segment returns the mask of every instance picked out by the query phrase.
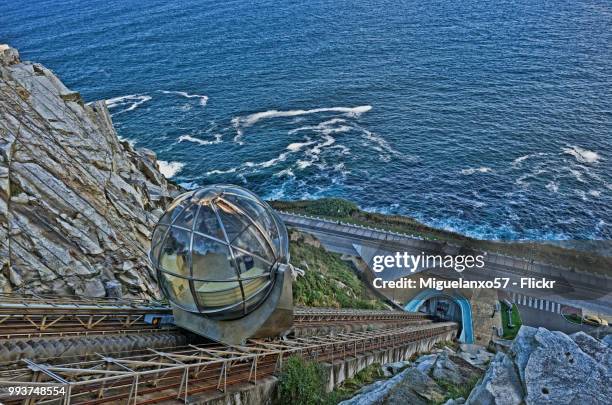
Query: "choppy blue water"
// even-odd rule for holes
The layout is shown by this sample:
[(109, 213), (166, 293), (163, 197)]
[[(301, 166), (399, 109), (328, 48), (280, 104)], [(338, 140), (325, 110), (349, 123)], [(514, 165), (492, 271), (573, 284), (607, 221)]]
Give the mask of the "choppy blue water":
[(373, 211), (408, 214), (429, 224), (484, 238), (523, 239), (608, 239), (612, 237), (612, 6), (608, 0), (422, 1), (246, 1), (104, 1), (22, 2), (1, 0), (0, 5), (0, 40), (19, 48), (23, 58), (38, 61), (53, 69), (68, 86), (81, 92), (86, 100), (107, 99), (120, 135), (157, 152), (176, 181), (189, 185), (228, 182), (243, 184), (267, 198), (297, 199), (336, 196), (348, 198)]

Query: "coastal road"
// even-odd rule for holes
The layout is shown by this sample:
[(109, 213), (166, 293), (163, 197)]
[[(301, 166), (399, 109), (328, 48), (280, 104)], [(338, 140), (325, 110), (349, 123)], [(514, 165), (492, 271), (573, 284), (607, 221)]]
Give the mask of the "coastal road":
[[(581, 272), (521, 258), (507, 256), (493, 252), (486, 252), (484, 269), (468, 270), (460, 273), (447, 269), (431, 269), (419, 268), (416, 272), (425, 271), (434, 276), (457, 279), (461, 277), (466, 280), (491, 280), (496, 277), (510, 277), (513, 281), (525, 277), (545, 278), (556, 281), (554, 290), (521, 289), (519, 285), (508, 284), (505, 292), (527, 294), (535, 298), (542, 298), (563, 305), (568, 305), (604, 315), (612, 315), (612, 278), (601, 274)], [(318, 239), (327, 250), (338, 253), (359, 256), (371, 267), (374, 255), (393, 255), (397, 252), (407, 252), (412, 255), (427, 254), (439, 254), (443, 255), (465, 253), (465, 249), (459, 246), (437, 241), (424, 240), (416, 236), (333, 221), (325, 219), (280, 212), (279, 214), (287, 226), (312, 234)], [(404, 269), (390, 268), (376, 275), (388, 281), (412, 274)]]

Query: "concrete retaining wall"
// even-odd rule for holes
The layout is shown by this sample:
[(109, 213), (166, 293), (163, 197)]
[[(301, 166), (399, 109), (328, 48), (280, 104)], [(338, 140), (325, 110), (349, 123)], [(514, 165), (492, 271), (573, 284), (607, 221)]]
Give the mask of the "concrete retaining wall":
[(326, 391), (331, 391), (337, 386), (347, 379), (351, 378), (360, 371), (372, 364), (376, 363), (383, 364), (407, 360), (415, 353), (431, 351), (434, 345), (438, 342), (452, 340), (457, 332), (453, 330), (444, 335), (434, 337), (418, 342), (406, 344), (405, 346), (394, 348), (377, 350), (357, 355), (357, 357), (351, 356), (341, 360), (334, 361), (333, 364), (327, 363), (323, 363), (324, 368), (328, 371), (328, 376), (326, 386)]
[[(351, 356), (329, 363), (322, 364), (327, 373), (326, 386), (326, 391), (330, 392), (337, 386), (347, 379), (353, 376), (371, 364), (378, 363), (382, 364), (406, 360), (416, 353), (431, 351), (434, 345), (439, 342), (452, 340), (457, 332), (453, 330), (445, 334), (395, 348), (377, 350), (360, 354), (356, 356)], [(188, 403), (195, 405), (266, 405), (276, 403), (278, 394), (277, 390), (278, 380), (275, 376), (260, 379), (257, 384), (241, 384), (228, 388), (228, 392), (207, 394), (191, 398)]]

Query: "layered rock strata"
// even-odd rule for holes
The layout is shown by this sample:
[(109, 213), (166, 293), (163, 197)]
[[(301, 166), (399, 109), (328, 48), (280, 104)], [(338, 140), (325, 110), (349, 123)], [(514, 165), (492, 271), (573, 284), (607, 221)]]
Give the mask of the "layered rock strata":
[(177, 188), (167, 182), (160, 172), (154, 153), (144, 149), (136, 150), (118, 138), (103, 100), (86, 104), (78, 93), (70, 90), (50, 70), (39, 64), (21, 61), (16, 49), (0, 44), (0, 292), (18, 291), (103, 297), (110, 286), (120, 286), (121, 294), (128, 297), (159, 298), (159, 293), (152, 270), (146, 257), (151, 229)]

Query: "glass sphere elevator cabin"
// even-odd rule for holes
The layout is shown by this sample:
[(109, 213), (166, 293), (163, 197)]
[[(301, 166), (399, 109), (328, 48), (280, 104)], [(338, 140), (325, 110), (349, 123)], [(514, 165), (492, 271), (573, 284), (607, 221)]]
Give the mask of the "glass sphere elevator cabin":
[(161, 290), (172, 306), (176, 325), (218, 341), (237, 344), (250, 337), (278, 336), (288, 331), (292, 325), (292, 294), (287, 231), (284, 224), (270, 206), (246, 189), (231, 185), (213, 185), (184, 193), (176, 198), (159, 221), (153, 233), (149, 256), (155, 269)]

